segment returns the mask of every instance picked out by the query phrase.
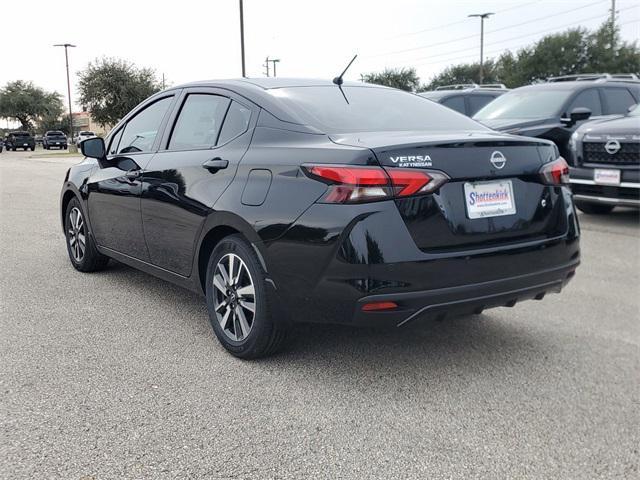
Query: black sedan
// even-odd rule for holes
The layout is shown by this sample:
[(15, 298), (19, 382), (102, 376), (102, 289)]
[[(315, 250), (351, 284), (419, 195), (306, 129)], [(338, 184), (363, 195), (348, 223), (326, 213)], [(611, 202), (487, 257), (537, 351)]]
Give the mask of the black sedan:
[(103, 269), (111, 258), (206, 295), (212, 329), (226, 349), (241, 358), (253, 358), (274, 352), (287, 336), (291, 322), (336, 322), (354, 325), (404, 325), (418, 319), (477, 312), (559, 292), (572, 277), (579, 262), (579, 231), (568, 183), (568, 168), (552, 142), (497, 133), (450, 109), (410, 93), (362, 83), (276, 79), (245, 79), (187, 84), (158, 93), (138, 106), (114, 128), (106, 139), (90, 138), (80, 145), (87, 159), (69, 170), (63, 184), (60, 209), (70, 263), (81, 272)]

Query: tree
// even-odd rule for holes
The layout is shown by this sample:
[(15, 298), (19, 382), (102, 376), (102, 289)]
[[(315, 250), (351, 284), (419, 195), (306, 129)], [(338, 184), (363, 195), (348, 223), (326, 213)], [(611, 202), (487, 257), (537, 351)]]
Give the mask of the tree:
[[(433, 90), (440, 86), (458, 84), (469, 84), (478, 82), (480, 71), (480, 65), (478, 61), (477, 63), (463, 64), (447, 67), (444, 71), (436, 76), (427, 84), (420, 88), (420, 90)], [(495, 83), (497, 82), (494, 62), (489, 60), (483, 64), (483, 74), (485, 83)]]
[[(494, 62), (488, 61), (485, 68), (486, 83), (503, 83), (511, 88), (542, 81), (549, 77), (582, 73), (631, 73), (640, 71), (640, 50), (635, 41), (631, 43), (621, 41), (618, 29), (608, 20), (597, 30), (590, 32), (583, 28), (570, 29), (564, 32), (545, 36), (537, 43), (514, 52), (508, 51), (504, 53)], [(434, 77), (426, 87), (431, 89), (444, 84), (469, 83), (469, 78), (476, 78), (477, 64), (459, 64), (448, 68)]]
[(20, 80), (12, 82), (9, 82), (4, 88), (0, 89), (0, 117), (4, 118), (15, 119), (20, 122), (22, 130), (32, 131), (35, 126), (45, 117), (54, 118), (59, 118), (63, 111), (63, 106), (60, 94), (53, 92), (48, 92), (30, 82)]
[(88, 108), (94, 120), (102, 125), (114, 125), (133, 108), (148, 97), (161, 90), (161, 84), (156, 80), (154, 70), (146, 68), (138, 68), (134, 65), (123, 60), (108, 58), (102, 58), (89, 63), (88, 67), (79, 74), (80, 103)]
[(420, 83), (419, 77), (417, 75), (415, 68), (387, 69), (379, 73), (369, 73), (362, 76), (363, 81), (365, 82), (383, 85), (408, 91), (414, 91), (418, 90)]

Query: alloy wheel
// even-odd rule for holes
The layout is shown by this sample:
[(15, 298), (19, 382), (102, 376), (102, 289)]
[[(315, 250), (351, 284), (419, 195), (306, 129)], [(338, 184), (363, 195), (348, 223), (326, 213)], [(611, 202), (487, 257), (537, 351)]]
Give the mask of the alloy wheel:
[(76, 262), (81, 262), (84, 257), (86, 248), (86, 233), (85, 226), (82, 214), (78, 208), (74, 206), (69, 213), (68, 234), (68, 239), (71, 252), (73, 257)]
[(230, 253), (225, 255), (218, 261), (213, 278), (213, 296), (215, 313), (221, 328), (227, 337), (234, 341), (241, 341), (247, 338), (253, 326), (256, 312), (255, 287), (250, 273), (244, 261), (236, 254)]

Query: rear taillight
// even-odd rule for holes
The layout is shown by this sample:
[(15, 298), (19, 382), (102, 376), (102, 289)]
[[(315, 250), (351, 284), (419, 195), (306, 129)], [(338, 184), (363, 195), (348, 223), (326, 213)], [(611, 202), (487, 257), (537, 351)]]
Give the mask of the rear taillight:
[(355, 203), (432, 193), (449, 179), (442, 172), (426, 171), (411, 169), (390, 168), (386, 170), (380, 167), (369, 167), (334, 165), (304, 165), (303, 169), (310, 177), (328, 184), (329, 188), (321, 201), (325, 203)]
[(551, 185), (564, 185), (569, 183), (569, 167), (566, 161), (561, 156), (558, 159), (546, 164), (540, 169), (540, 173), (543, 183)]

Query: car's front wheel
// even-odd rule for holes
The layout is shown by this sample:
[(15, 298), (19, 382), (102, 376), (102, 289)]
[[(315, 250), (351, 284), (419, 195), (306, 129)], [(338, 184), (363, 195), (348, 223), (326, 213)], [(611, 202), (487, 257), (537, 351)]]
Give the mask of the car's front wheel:
[(82, 208), (77, 198), (73, 198), (67, 206), (65, 216), (65, 232), (67, 248), (72, 265), (78, 270), (84, 272), (91, 272), (103, 269), (107, 265), (109, 258), (99, 253), (92, 238), (88, 232), (88, 228)]
[(610, 205), (587, 202), (581, 201), (576, 201), (575, 204), (578, 209), (583, 212), (587, 214), (608, 214), (613, 210), (614, 206)]
[(230, 353), (240, 358), (249, 359), (265, 356), (276, 352), (284, 343), (287, 331), (286, 321), (276, 315), (273, 293), (266, 282), (266, 274), (252, 246), (241, 235), (232, 235), (223, 239), (214, 249), (210, 257), (207, 270), (206, 293), (210, 321), (217, 338)]

